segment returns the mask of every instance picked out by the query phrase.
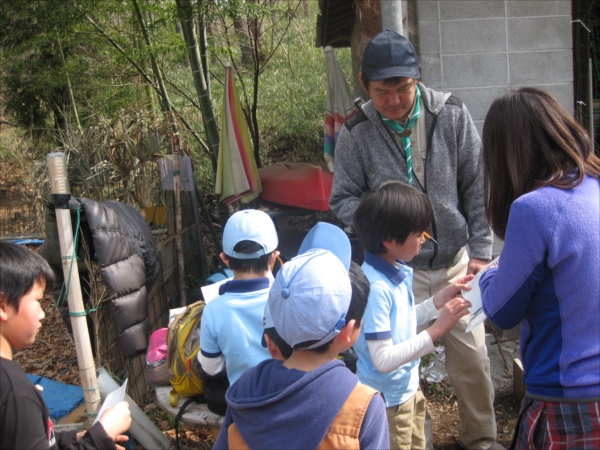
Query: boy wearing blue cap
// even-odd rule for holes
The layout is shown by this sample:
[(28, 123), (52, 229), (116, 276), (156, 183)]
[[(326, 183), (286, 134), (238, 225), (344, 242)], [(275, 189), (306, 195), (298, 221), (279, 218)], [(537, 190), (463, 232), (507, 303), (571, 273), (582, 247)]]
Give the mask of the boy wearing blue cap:
[[(297, 254), (301, 254), (313, 249), (322, 249), (331, 251), (342, 263), (349, 272), (353, 293), (354, 294), (355, 289), (360, 289), (358, 286), (359, 281), (365, 277), (357, 263), (351, 263), (351, 245), (348, 237), (341, 228), (326, 222), (318, 222), (308, 233), (303, 240)], [(291, 356), (293, 349), (281, 337), (277, 332), (274, 326), (269, 309), (267, 304), (265, 308), (263, 320), (264, 332), (262, 342), (263, 347), (267, 348), (274, 359), (286, 360)]]
[(269, 216), (262, 211), (249, 209), (237, 212), (230, 217), (225, 226), (223, 234), (223, 252), (219, 255), (223, 261), (234, 273), (234, 279), (220, 286), (219, 291), (220, 296), (208, 303), (204, 309), (201, 322), (199, 362), (207, 374), (214, 375), (225, 369), (230, 384), (234, 383), (244, 371), (269, 358), (269, 353), (261, 344), (263, 314), (270, 286), (269, 269), (279, 254), (277, 250), (278, 239), (274, 224)]
[[(365, 196), (354, 216), (354, 224), (359, 241), (365, 252), (363, 270), (371, 285), (369, 299), (364, 318), (364, 325), (357, 343), (354, 348), (358, 355), (357, 374), (361, 382), (378, 390), (386, 400), (391, 449), (425, 449), (424, 423), (426, 411), (424, 397), (419, 388), (419, 358), (435, 350), (432, 343), (451, 330), (460, 318), (468, 314), (469, 302), (457, 296), (462, 289), (470, 289), (465, 283), (474, 277), (470, 275), (450, 285), (424, 302), (415, 306), (412, 291), (412, 269), (405, 264), (418, 254), (425, 239), (424, 234), (431, 220), (432, 206), (428, 196), (412, 187), (401, 182), (391, 181), (379, 186)], [(437, 317), (436, 322), (426, 330), (417, 335), (417, 327)]]
[(285, 361), (270, 359), (245, 372), (226, 394), (228, 409), (219, 436), (214, 445), (213, 449), (242, 448), (369, 448), (380, 449), (387, 448), (389, 444), (384, 403), (376, 391), (358, 383), (358, 379), (337, 358), (338, 353), (352, 346), (358, 337), (368, 294), (368, 281), (363, 280), (363, 289), (353, 294), (347, 270), (338, 258), (328, 250), (316, 249), (297, 256), (283, 266), (277, 274), (269, 295), (268, 307), (274, 326), (281, 338), (293, 348), (291, 356)]

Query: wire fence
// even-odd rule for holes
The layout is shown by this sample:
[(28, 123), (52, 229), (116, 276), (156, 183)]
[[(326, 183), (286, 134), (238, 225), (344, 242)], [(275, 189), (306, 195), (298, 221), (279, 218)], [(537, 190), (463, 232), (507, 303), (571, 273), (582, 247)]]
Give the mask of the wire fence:
[[(90, 170), (87, 177), (74, 177), (76, 181), (70, 185), (73, 196), (90, 198), (96, 201), (117, 201), (134, 206), (147, 218), (159, 252), (160, 272), (158, 279), (148, 295), (148, 313), (150, 333), (168, 325), (169, 309), (176, 306), (179, 292), (175, 236), (173, 191), (164, 191), (161, 184), (161, 176), (155, 159), (139, 163), (125, 176), (115, 176), (114, 170), (104, 170), (100, 167)], [(88, 261), (89, 281), (85, 287), (93, 304), (95, 298), (98, 308), (89, 308), (93, 326), (90, 332), (94, 338), (97, 365), (104, 367), (119, 380), (129, 379), (128, 393), (136, 403), (144, 405), (148, 403), (151, 389), (148, 378), (144, 353), (131, 358), (124, 358), (117, 343), (117, 333), (106, 293), (97, 263)], [(45, 231), (45, 209), (50, 198), (44, 160), (31, 170), (36, 183), (33, 190), (28, 180), (24, 179), (22, 184), (13, 185), (10, 189), (0, 189), (0, 238), (32, 235), (43, 238)], [(199, 287), (206, 269), (199, 241), (202, 237), (197, 228), (194, 211), (195, 204), (189, 191), (181, 191), (182, 233), (184, 256), (186, 298), (188, 303), (199, 300)], [(7, 169), (0, 165), (0, 175)]]

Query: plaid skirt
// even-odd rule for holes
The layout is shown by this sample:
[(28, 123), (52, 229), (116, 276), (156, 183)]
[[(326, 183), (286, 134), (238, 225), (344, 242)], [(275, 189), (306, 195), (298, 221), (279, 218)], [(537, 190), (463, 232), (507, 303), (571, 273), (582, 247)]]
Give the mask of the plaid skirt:
[(522, 404), (510, 450), (593, 450), (600, 449), (600, 402), (584, 403), (564, 403), (543, 401), (525, 397)]

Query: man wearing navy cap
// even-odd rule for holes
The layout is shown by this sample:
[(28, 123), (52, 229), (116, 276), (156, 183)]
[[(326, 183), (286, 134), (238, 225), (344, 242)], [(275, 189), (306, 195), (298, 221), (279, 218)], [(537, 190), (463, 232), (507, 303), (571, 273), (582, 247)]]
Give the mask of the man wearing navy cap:
[[(434, 215), (429, 233), (435, 240), (427, 240), (410, 265), (414, 269), (413, 290), (417, 302), (422, 302), (465, 274), (477, 273), (492, 256), (492, 235), (485, 218), (482, 175), (481, 142), (473, 121), (464, 103), (449, 93), (430, 89), (419, 82), (420, 66), (416, 51), (408, 40), (393, 31), (385, 30), (373, 38), (365, 48), (359, 82), (370, 98), (357, 114), (347, 121), (340, 132), (336, 150), (333, 187), (329, 203), (332, 210), (340, 220), (349, 225), (363, 193), (385, 181), (396, 180), (405, 182), (428, 194), (432, 202)], [(459, 443), (466, 449), (503, 449), (496, 441), (496, 425), (493, 407), (494, 392), (491, 380), (483, 324), (468, 334), (465, 330), (470, 316), (466, 316), (445, 338), (447, 372), (457, 394), (460, 418)], [(429, 432), (428, 449), (432, 445)]]

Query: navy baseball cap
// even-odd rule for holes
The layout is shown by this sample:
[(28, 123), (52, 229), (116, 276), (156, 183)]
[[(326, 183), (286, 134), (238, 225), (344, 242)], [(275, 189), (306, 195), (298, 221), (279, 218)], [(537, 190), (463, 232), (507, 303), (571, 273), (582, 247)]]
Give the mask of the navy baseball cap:
[(419, 60), (415, 50), (410, 41), (394, 31), (390, 30), (385, 30), (375, 36), (367, 45), (364, 52), (362, 64), (362, 71), (370, 81), (378, 81), (394, 77), (403, 77), (416, 79), (420, 79)]

